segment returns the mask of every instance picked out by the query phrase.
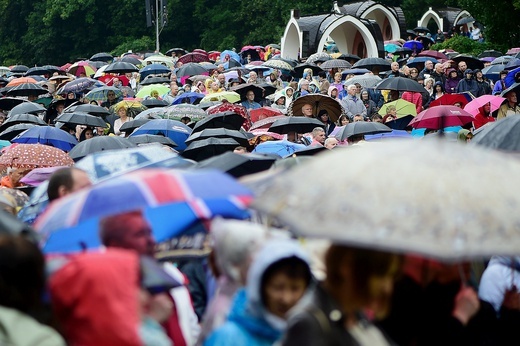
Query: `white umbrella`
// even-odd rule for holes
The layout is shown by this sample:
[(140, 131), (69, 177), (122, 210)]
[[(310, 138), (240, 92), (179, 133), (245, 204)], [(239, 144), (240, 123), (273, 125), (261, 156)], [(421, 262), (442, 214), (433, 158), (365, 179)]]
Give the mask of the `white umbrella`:
[[(337, 242), (383, 250), (420, 254), (446, 261), (452, 261), (496, 255), (518, 255), (520, 247), (520, 184), (517, 180), (504, 178), (504, 171), (510, 177), (520, 176), (520, 162), (504, 154), (462, 144), (433, 140), (427, 141), (398, 142), (336, 150), (316, 157), (308, 163), (277, 176), (257, 191), (256, 208), (287, 225), (299, 235), (327, 238)], [(330, 178), (334, 172), (341, 175), (342, 185)]]

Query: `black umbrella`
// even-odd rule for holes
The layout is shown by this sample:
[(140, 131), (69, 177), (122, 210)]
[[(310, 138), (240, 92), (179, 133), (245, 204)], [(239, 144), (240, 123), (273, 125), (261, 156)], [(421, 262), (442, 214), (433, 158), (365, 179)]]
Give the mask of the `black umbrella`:
[(70, 157), (75, 161), (77, 161), (82, 158), (89, 154), (102, 151), (109, 150), (113, 150), (137, 147), (137, 145), (133, 143), (126, 138), (118, 136), (98, 136), (81, 142), (76, 145), (69, 153)]
[(88, 64), (97, 69), (98, 69), (106, 65), (108, 65), (108, 63), (103, 61), (88, 61)]
[(341, 59), (333, 59), (323, 62), (320, 66), (321, 68), (326, 70), (336, 68), (338, 69), (351, 68), (352, 66), (348, 61)]
[(413, 29), (414, 31), (415, 32), (430, 33), (430, 30), (426, 27), (419, 26)]
[(264, 89), (264, 91), (263, 96), (266, 97), (273, 94), (277, 91), (277, 89), (274, 85), (264, 82), (265, 83), (256, 84), (260, 87)]
[(237, 67), (242, 67), (242, 64), (236, 60), (232, 58), (230, 58), (227, 63), (228, 63), (228, 68)]
[(237, 141), (231, 138), (209, 138), (207, 139), (201, 140), (193, 142), (183, 151), (182, 155), (186, 158), (192, 159), (196, 161), (201, 161), (228, 151), (232, 151), (233, 150), (240, 145)]
[(199, 64), (197, 63), (189, 63), (182, 65), (176, 73), (177, 77), (189, 76), (205, 74), (207, 73), (207, 70)]
[(318, 74), (321, 71), (323, 71), (323, 68), (314, 64), (315, 63), (309, 63), (305, 62), (297, 65), (294, 67), (294, 71), (290, 72), (294, 77), (301, 78), (303, 75), (305, 69), (309, 69), (309, 67), (312, 71), (314, 76)]
[(97, 53), (92, 56), (89, 60), (91, 61), (95, 61), (110, 62), (114, 60), (114, 58), (111, 54), (103, 52), (99, 53)]
[(197, 103), (197, 107), (202, 108), (200, 109), (206, 110), (211, 107), (222, 104), (222, 102), (220, 101), (205, 101), (207, 102), (202, 102), (198, 104)]
[(25, 72), (24, 76), (32, 76), (30, 75), (42, 76), (47, 74), (51, 74), (51, 71), (44, 67), (33, 67), (31, 68)]
[(13, 96), (37, 96), (49, 93), (49, 90), (45, 89), (38, 85), (33, 83), (22, 83), (10, 89), (7, 93), (8, 95)]
[(126, 56), (122, 58), (118, 61), (130, 63), (137, 66), (137, 65), (141, 65), (143, 63), (140, 60), (132, 56)]
[(326, 95), (320, 94), (310, 94), (303, 96), (299, 97), (290, 104), (287, 110), (287, 114), (297, 116), (303, 116), (302, 108), (305, 104), (309, 104), (313, 106), (313, 115), (317, 116), (321, 110), (325, 110), (328, 113), (330, 120), (334, 122), (337, 121), (342, 114), (345, 114), (343, 108), (337, 100), (330, 97)]
[(479, 56), (478, 54), (478, 58), (492, 57), (496, 57), (496, 58), (500, 57), (504, 55), (503, 53), (495, 50), (484, 50)]
[(21, 133), (29, 129), (39, 125), (32, 123), (20, 123), (13, 125), (3, 129), (1, 127), (0, 130), (0, 139), (3, 140), (11, 140)]
[(20, 73), (22, 74), (28, 71), (30, 69), (27, 66), (23, 65), (16, 65), (12, 68), (10, 69), (11, 73)]
[(60, 122), (65, 124), (78, 125), (84, 125), (96, 127), (106, 127), (106, 122), (100, 117), (94, 116), (87, 113), (73, 112), (75, 113), (64, 113), (55, 119), (56, 122)]
[(473, 17), (469, 16), (461, 19), (455, 23), (456, 26), (460, 25), (467, 24), (475, 22), (475, 19)]
[(128, 140), (137, 145), (142, 144), (159, 143), (173, 148), (179, 146), (173, 140), (168, 137), (167, 137), (160, 135), (142, 134), (144, 135), (139, 135), (128, 137)]
[(402, 91), (419, 92), (423, 92), (425, 91), (424, 87), (414, 80), (404, 77), (394, 77), (392, 78), (388, 78), (381, 81), (376, 87), (376, 89), (381, 90), (393, 90)]
[(143, 86), (146, 85), (157, 84), (161, 84), (170, 83), (170, 79), (165, 77), (159, 77), (151, 75), (149, 75), (142, 81), (139, 84)]
[(47, 125), (42, 119), (35, 115), (26, 113), (21, 113), (23, 114), (18, 114), (10, 115), (8, 119), (0, 126), (0, 133), (9, 127), (10, 127), (14, 125), (24, 123), (28, 123), (38, 125)]
[(12, 108), (9, 114), (11, 116), (17, 114), (29, 113), (30, 114), (38, 114), (46, 111), (46, 110), (42, 105), (32, 102), (24, 102)]
[(345, 127), (336, 134), (336, 138), (341, 141), (345, 140), (353, 136), (358, 135), (365, 135), (383, 133), (392, 131), (392, 129), (385, 125), (377, 122), (356, 122), (345, 125)]
[(314, 128), (319, 127), (324, 127), (324, 124), (320, 121), (314, 118), (303, 117), (299, 116), (291, 116), (277, 120), (270, 126), (269, 131), (281, 134), (286, 134), (290, 132), (302, 133), (306, 133), (311, 132)]
[(64, 112), (67, 113), (74, 113), (78, 112), (83, 113), (87, 113), (91, 115), (98, 116), (107, 116), (111, 114), (106, 108), (97, 105), (91, 104), (81, 104), (79, 105), (70, 107)]
[(152, 120), (153, 119), (147, 118), (139, 118), (137, 119), (131, 120), (126, 122), (121, 126), (120, 131), (129, 134), (132, 132), (137, 128)]
[(337, 59), (340, 59), (345, 60), (351, 63), (354, 61), (355, 62), (356, 62), (362, 59), (358, 56), (353, 54), (348, 53), (344, 53), (337, 57)]
[(193, 129), (193, 132), (199, 132), (207, 128), (225, 128), (235, 130), (239, 130), (245, 120), (242, 116), (233, 112), (224, 112), (220, 113), (216, 113), (212, 114), (196, 123)]
[(243, 133), (236, 130), (232, 130), (224, 128), (208, 128), (198, 132), (194, 132), (186, 139), (185, 143), (189, 145), (190, 144), (195, 141), (210, 138), (232, 138), (238, 142), (242, 146), (246, 146), (249, 144), (247, 136)]
[(105, 68), (104, 72), (107, 73), (124, 73), (139, 72), (139, 69), (134, 65), (128, 62), (123, 62), (120, 61), (112, 63)]
[(185, 49), (181, 48), (171, 48), (164, 54), (170, 57), (173, 52), (177, 53), (175, 54), (177, 55), (183, 55), (187, 53), (187, 51)]
[(450, 59), (458, 63), (462, 61), (466, 62), (468, 68), (472, 70), (477, 69), (483, 69), (484, 67), (484, 62), (481, 61), (477, 58), (471, 55), (465, 54), (459, 54), (454, 57)]
[(0, 109), (5, 110), (10, 110), (16, 106), (24, 102), (25, 102), (25, 100), (20, 98), (8, 97), (2, 97), (4, 98), (0, 98)]
[(171, 105), (166, 101), (153, 98), (149, 98), (142, 101), (141, 104), (146, 107), (149, 108), (165, 107)]
[(511, 152), (520, 152), (520, 115), (514, 115), (512, 116), (508, 116), (495, 122), (487, 124), (485, 128), (472, 139), (471, 144), (474, 145), (479, 145), (493, 149)]
[(263, 95), (264, 89), (256, 84), (249, 83), (245, 84), (240, 84), (237, 86), (230, 88), (231, 91), (234, 91), (241, 95), (241, 100), (245, 100), (246, 99), (246, 95), (248, 91), (253, 91), (255, 95), (255, 99), (253, 99), (257, 102), (260, 102), (264, 97)]
[(276, 157), (249, 153), (241, 154), (230, 152), (226, 152), (224, 153), (202, 161), (197, 164), (194, 168), (201, 169), (216, 169), (220, 171), (225, 172), (237, 178), (243, 176), (260, 172), (269, 169), (277, 159)]
[(380, 58), (375, 58), (371, 57), (373, 58), (365, 58), (358, 61), (351, 67), (356, 68), (365, 68), (372, 71), (372, 70), (385, 71), (390, 70), (391, 68), (391, 63), (384, 59)]
[(329, 150), (323, 146), (309, 146), (304, 149), (299, 150), (294, 152), (291, 156), (295, 155), (296, 156), (312, 156), (317, 154)]
[(516, 82), (518, 83), (514, 83), (509, 87), (501, 92), (500, 96), (505, 97), (506, 94), (513, 90), (518, 94), (520, 94), (520, 83)]

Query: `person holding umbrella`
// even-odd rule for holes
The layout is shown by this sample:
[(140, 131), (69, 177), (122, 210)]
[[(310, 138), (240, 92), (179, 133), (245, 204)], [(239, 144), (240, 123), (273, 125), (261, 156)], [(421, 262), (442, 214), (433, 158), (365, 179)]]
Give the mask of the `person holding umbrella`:
[(518, 104), (516, 91), (512, 90), (508, 92), (503, 96), (506, 98), (506, 102), (502, 105), (500, 107), (498, 111), (497, 118), (497, 120), (500, 119), (504, 118), (511, 115), (518, 114), (520, 113), (520, 107)]

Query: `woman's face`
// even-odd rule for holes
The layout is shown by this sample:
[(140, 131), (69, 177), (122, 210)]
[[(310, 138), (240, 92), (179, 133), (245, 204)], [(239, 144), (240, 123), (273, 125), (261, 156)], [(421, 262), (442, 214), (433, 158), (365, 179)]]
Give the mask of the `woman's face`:
[(436, 92), (442, 92), (442, 86), (440, 85), (436, 85), (435, 88)]
[(344, 116), (341, 120), (341, 125), (344, 126), (348, 124), (349, 122), (347, 118), (345, 117)]
[(335, 83), (340, 83), (341, 79), (341, 74), (335, 74), (334, 79)]
[(277, 104), (280, 105), (284, 105), (285, 103), (285, 97), (281, 96), (283, 97), (281, 97), (277, 100)]
[(368, 100), (369, 96), (368, 98), (368, 93), (366, 92), (364, 92), (361, 94), (361, 98), (364, 100)]
[(287, 89), (286, 91), (286, 95), (289, 97), (291, 97), (293, 94), (293, 90), (291, 89)]
[(126, 117), (126, 109), (124, 108), (120, 108), (117, 112), (117, 114), (121, 117)]
[(429, 80), (428, 82), (427, 80), (426, 86), (428, 89), (432, 87), (433, 85), (433, 81)]
[(331, 92), (331, 96), (335, 98), (336, 97), (338, 92), (337, 89), (333, 89)]
[(94, 137), (94, 135), (93, 130), (89, 129), (85, 131), (85, 137), (86, 139), (90, 139)]
[(305, 78), (310, 81), (312, 80), (312, 75), (309, 73), (308, 73)]
[(280, 318), (285, 319), (287, 313), (303, 296), (306, 290), (307, 284), (305, 278), (293, 278), (282, 272), (278, 272), (273, 274), (269, 280), (265, 284), (264, 290), (265, 296), (265, 308), (271, 313)]

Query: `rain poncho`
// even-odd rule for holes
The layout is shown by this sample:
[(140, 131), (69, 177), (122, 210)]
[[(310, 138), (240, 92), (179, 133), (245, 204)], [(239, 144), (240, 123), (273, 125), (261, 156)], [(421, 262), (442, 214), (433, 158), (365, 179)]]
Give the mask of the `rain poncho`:
[(490, 261), (488, 267), (484, 272), (480, 282), (479, 291), (479, 298), (492, 304), (497, 313), (499, 311), (504, 299), (504, 295), (507, 290), (511, 289), (513, 285), (520, 288), (520, 256), (512, 257), (494, 256)]

